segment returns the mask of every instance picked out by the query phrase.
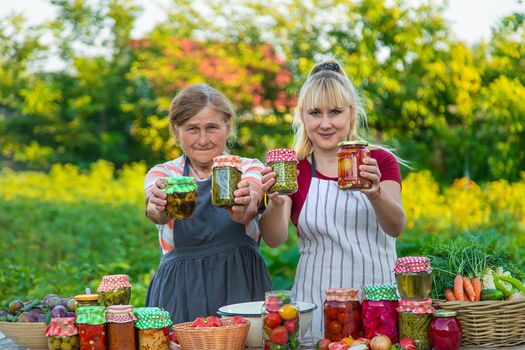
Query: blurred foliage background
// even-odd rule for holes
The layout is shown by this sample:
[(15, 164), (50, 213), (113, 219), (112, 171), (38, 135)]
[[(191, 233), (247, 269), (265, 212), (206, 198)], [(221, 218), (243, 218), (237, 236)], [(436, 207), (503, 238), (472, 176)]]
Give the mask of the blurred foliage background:
[[(31, 27), (21, 14), (0, 19), (0, 224), (2, 260), (0, 302), (16, 296), (35, 298), (52, 292), (74, 296), (88, 286), (95, 289), (104, 273), (129, 273), (134, 284), (133, 303), (142, 306), (147, 285), (160, 257), (155, 226), (144, 218), (142, 184), (147, 168), (181, 154), (168, 133), (167, 112), (170, 100), (181, 88), (203, 81), (225, 93), (235, 103), (239, 114), (239, 134), (233, 152), (262, 159), (267, 149), (292, 145), (290, 122), (297, 92), (313, 64), (330, 56), (338, 59), (361, 92), (369, 119), (368, 140), (394, 147), (399, 156), (410, 161), (412, 169), (404, 168), (403, 198), (409, 225), (398, 242), (398, 254), (416, 254), (432, 245), (433, 239), (460, 240), (466, 233), (489, 237), (525, 270), (525, 259), (518, 252), (524, 247), (525, 221), (525, 103), (525, 13), (514, 13), (500, 20), (488, 41), (469, 46), (453, 38), (443, 15), (445, 3), (429, 1), (343, 0), (239, 0), (234, 2), (173, 0), (167, 9), (168, 19), (137, 40), (129, 36), (141, 9), (134, 0), (49, 0), (59, 11), (55, 20)], [(292, 226), (287, 244), (276, 249), (262, 248), (276, 288), (290, 287), (297, 259), (296, 235)], [(65, 68), (58, 71), (45, 70), (48, 57), (59, 57)]]

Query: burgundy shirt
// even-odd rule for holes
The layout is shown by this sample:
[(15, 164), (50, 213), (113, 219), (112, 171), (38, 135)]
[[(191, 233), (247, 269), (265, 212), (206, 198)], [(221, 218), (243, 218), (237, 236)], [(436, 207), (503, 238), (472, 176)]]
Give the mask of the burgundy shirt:
[[(311, 164), (306, 158), (298, 162), (299, 177), (298, 175), (298, 191), (288, 196), (292, 199), (291, 220), (297, 226), (299, 216), (307, 197), (311, 181)], [(371, 150), (371, 157), (377, 161), (381, 175), (380, 181), (391, 180), (395, 181), (401, 184), (401, 175), (399, 165), (394, 155), (387, 151), (382, 149)], [(337, 177), (328, 177), (316, 170), (316, 177), (324, 180), (337, 181)]]

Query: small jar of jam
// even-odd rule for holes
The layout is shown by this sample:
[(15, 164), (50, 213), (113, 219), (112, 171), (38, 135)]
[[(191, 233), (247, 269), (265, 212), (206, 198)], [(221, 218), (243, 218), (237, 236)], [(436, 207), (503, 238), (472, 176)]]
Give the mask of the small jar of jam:
[(238, 185), (241, 180), (242, 171), (240, 157), (233, 155), (222, 155), (214, 157), (212, 168), (212, 197), (211, 201), (214, 206), (225, 208), (232, 208), (235, 204), (234, 190), (237, 190)]
[(263, 349), (279, 349), (294, 350), (300, 348), (299, 321), (300, 311), (299, 306), (292, 299), (291, 291), (269, 291), (265, 293), (265, 301), (262, 307), (261, 313), (262, 321), (263, 345)]
[(326, 290), (326, 296), (324, 304), (324, 332), (325, 338), (329, 339), (333, 342), (337, 342), (346, 337), (351, 337), (355, 339), (361, 337), (363, 328), (362, 323), (362, 309), (358, 297), (358, 289), (341, 289), (330, 289)]
[(135, 325), (138, 330), (138, 350), (169, 350), (169, 328), (172, 324), (170, 317), (169, 312), (158, 309), (160, 308), (152, 307), (135, 308), (134, 313), (137, 319)]
[(163, 190), (167, 195), (166, 202), (167, 200), (166, 211), (167, 216), (172, 219), (182, 219), (191, 218), (195, 209), (197, 200), (197, 184), (194, 178), (190, 176), (180, 176), (176, 177), (168, 177), (164, 179), (166, 186)]
[(100, 302), (99, 300), (100, 296), (97, 294), (80, 294), (82, 295), (77, 295), (73, 298), (76, 300), (77, 304), (76, 309), (80, 307), (91, 306), (100, 306)]
[(428, 257), (403, 257), (397, 259), (394, 271), (398, 289), (401, 299), (408, 300), (421, 300), (429, 297), (432, 289), (432, 271)]
[(88, 306), (86, 307), (81, 307), (77, 309), (77, 315), (76, 322), (79, 326), (80, 342), (80, 350), (106, 350), (106, 323), (104, 307), (102, 306)]
[(129, 305), (115, 305), (106, 308), (107, 338), (108, 350), (125, 350), (136, 349), (135, 326), (134, 322), (136, 318), (133, 312), (133, 307)]
[(45, 333), (47, 337), (48, 345), (48, 350), (80, 350), (79, 337), (79, 332), (75, 322), (75, 317), (66, 317), (64, 318), (51, 318), (49, 326), (46, 328)]
[(338, 164), (338, 185), (341, 190), (354, 190), (367, 189), (371, 187), (371, 181), (360, 176), (359, 166), (361, 165), (364, 158), (370, 157), (370, 153), (367, 142), (359, 140), (360, 141), (343, 141), (338, 144), (339, 148), (337, 152)]
[(115, 275), (107, 275), (103, 277), (102, 281), (97, 290), (101, 294), (102, 300), (105, 306), (120, 305), (129, 305), (131, 296), (131, 286), (128, 275), (120, 274)]
[(376, 286), (364, 286), (364, 299), (362, 303), (362, 313), (364, 332), (365, 338), (370, 339), (377, 335), (385, 335), (390, 338), (393, 344), (398, 343), (398, 314), (397, 309), (399, 306), (398, 298), (395, 287), (391, 285), (380, 285)]
[(398, 309), (399, 315), (399, 336), (401, 339), (406, 338), (412, 339), (416, 345), (416, 350), (429, 350), (433, 347), (430, 342), (429, 330), (433, 312), (435, 311), (432, 307), (432, 300), (429, 298), (421, 301), (407, 300), (400, 300)]
[(433, 318), (430, 325), (430, 338), (434, 350), (458, 350), (461, 342), (461, 325), (459, 321), (456, 317), (456, 311), (440, 309), (435, 311), (433, 314)]
[(297, 160), (295, 151), (292, 149), (277, 148), (279, 149), (274, 149), (267, 152), (266, 165), (272, 168), (272, 169), (276, 174), (275, 182), (269, 190), (270, 193), (277, 192), (282, 195), (288, 195), (296, 192), (298, 188), (297, 175)]

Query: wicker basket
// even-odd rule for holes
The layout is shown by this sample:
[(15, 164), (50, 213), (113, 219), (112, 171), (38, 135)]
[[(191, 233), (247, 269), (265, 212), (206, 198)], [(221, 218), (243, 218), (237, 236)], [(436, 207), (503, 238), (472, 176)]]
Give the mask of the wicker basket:
[(46, 324), (40, 322), (36, 323), (22, 322), (0, 322), (0, 331), (7, 337), (29, 350), (48, 350), (47, 338), (45, 334)]
[(472, 302), (447, 302), (439, 301), (435, 302), (437, 307), (444, 309), (457, 311), (457, 317), (461, 324), (462, 328), (462, 346), (466, 347), (485, 348), (501, 348), (507, 346), (514, 346), (525, 342), (525, 297), (511, 301), (483, 301), (471, 303)]
[(250, 325), (248, 319), (246, 324), (230, 325), (231, 319), (227, 318), (222, 318), (221, 322), (223, 326), (217, 327), (195, 328), (191, 327), (192, 322), (181, 323), (173, 325), (173, 329), (176, 335), (182, 350), (226, 350), (243, 350)]

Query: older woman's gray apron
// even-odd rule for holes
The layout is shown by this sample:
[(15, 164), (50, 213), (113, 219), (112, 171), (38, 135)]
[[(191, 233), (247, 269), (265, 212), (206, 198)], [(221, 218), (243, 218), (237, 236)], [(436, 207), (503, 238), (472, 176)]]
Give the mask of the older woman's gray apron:
[[(162, 256), (159, 267), (150, 284), (146, 301), (146, 306), (158, 306), (170, 312), (174, 323), (192, 321), (199, 316), (215, 315), (218, 308), (225, 305), (249, 301), (264, 300), (265, 291), (271, 290), (271, 282), (267, 268), (259, 252), (258, 244), (246, 234), (245, 226), (231, 220), (225, 209), (215, 207), (211, 203), (211, 178), (198, 183), (197, 205), (193, 217), (189, 219), (175, 220), (173, 232), (175, 248), (170, 252)], [(186, 156), (184, 176), (189, 176), (189, 160)]]
[(316, 177), (315, 159), (312, 154), (312, 178), (307, 197), (299, 215), (297, 226), (300, 237), (299, 247), (300, 258), (296, 271), (295, 281), (292, 291), (296, 300), (312, 302), (320, 307), (314, 311), (311, 331), (306, 334), (306, 338), (323, 338), (323, 301), (325, 297), (325, 290), (331, 288), (361, 288), (367, 285), (390, 284), (394, 283), (393, 270), (396, 258), (395, 239), (384, 232), (378, 222), (373, 207), (365, 195), (358, 191), (340, 191), (336, 181), (320, 179)]

